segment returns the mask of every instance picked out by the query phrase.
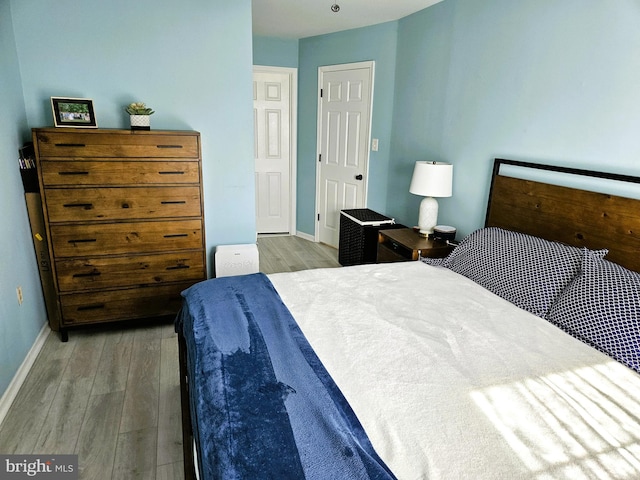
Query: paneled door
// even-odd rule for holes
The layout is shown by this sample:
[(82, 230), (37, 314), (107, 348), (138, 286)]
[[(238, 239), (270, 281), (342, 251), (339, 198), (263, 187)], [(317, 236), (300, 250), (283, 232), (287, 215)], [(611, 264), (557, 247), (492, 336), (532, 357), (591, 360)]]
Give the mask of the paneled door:
[(370, 130), (373, 92), (374, 62), (360, 62), (355, 64), (338, 65), (319, 68), (319, 83), (321, 87), (319, 101), (318, 138), (317, 203), (316, 239), (321, 242), (338, 248), (339, 241), (339, 225), (340, 209), (365, 208), (366, 204)]
[(256, 223), (257, 233), (290, 233), (295, 231), (295, 129), (296, 69), (269, 67), (254, 67), (253, 93), (254, 97), (254, 132)]

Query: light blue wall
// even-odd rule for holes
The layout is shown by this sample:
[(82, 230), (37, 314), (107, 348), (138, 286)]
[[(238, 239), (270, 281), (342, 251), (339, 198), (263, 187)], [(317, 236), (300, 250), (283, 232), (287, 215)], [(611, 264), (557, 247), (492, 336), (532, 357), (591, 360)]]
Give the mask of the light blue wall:
[[(445, 127), (442, 121), (445, 110), (449, 67), (451, 54), (450, 47), (451, 43), (453, 3), (446, 0), (418, 14), (405, 18), (399, 22), (398, 46), (392, 139), (392, 161), (389, 173), (386, 212), (401, 223), (412, 226), (417, 224), (417, 214), (421, 198), (408, 193), (415, 160), (449, 161), (442, 152), (442, 138)], [(440, 220), (445, 220), (444, 215), (440, 215)]]
[(298, 148), (297, 211), (297, 222), (298, 230), (313, 236), (315, 229), (315, 217), (316, 161), (317, 95), (318, 67), (322, 66), (375, 60), (374, 98), (371, 137), (380, 139), (379, 150), (370, 154), (368, 207), (374, 210), (385, 211), (387, 191), (387, 181), (390, 158), (390, 144), (395, 74), (395, 65), (397, 30), (397, 22), (390, 22), (379, 25), (321, 36), (300, 39), (299, 70)]
[[(122, 107), (134, 100), (145, 101), (157, 111), (151, 119), (153, 129), (193, 129), (202, 133), (204, 197), (207, 245), (209, 257), (217, 244), (255, 243), (254, 159), (253, 154), (251, 1), (247, 0), (186, 0), (179, 2), (164, 0), (59, 0), (52, 2), (45, 0), (2, 0), (0, 4), (0, 77), (3, 111), (0, 117), (0, 184), (2, 232), (0, 236), (0, 395), (5, 389), (46, 319), (17, 164), (17, 147), (29, 139), (31, 127), (53, 126), (49, 96), (89, 97), (93, 99), (99, 126), (105, 128), (128, 128), (128, 121)], [(17, 307), (16, 285), (24, 287), (25, 303)]]
[(253, 59), (254, 65), (259, 65), (283, 67), (294, 68), (298, 67), (298, 39), (289, 39), (260, 36), (253, 36)]
[(492, 162), (495, 156), (636, 175), (640, 175), (640, 108), (640, 57), (634, 53), (640, 50), (640, 3), (636, 0), (520, 0), (446, 0), (397, 22), (300, 40), (299, 69), (298, 230), (313, 234), (315, 217), (316, 86), (318, 66), (375, 59), (376, 63), (373, 138), (380, 138), (381, 152), (372, 153), (368, 206), (408, 225), (415, 225), (420, 198), (407, 193), (415, 160), (447, 161), (454, 164), (454, 196), (440, 200), (440, 223), (456, 225), (460, 238), (483, 224)]
[[(18, 59), (13, 35), (10, 2), (0, 1), (0, 80), (3, 110), (0, 116), (0, 395), (1, 397), (22, 362), (46, 320), (46, 315), (31, 236), (22, 185), (17, 162), (18, 150), (29, 131), (24, 107)], [(23, 289), (24, 303), (19, 307), (16, 292), (18, 285)]]
[(122, 108), (131, 101), (143, 101), (155, 109), (151, 124), (153, 129), (194, 129), (202, 134), (202, 146), (206, 237), (209, 254), (215, 245), (234, 243), (255, 243), (253, 160), (251, 1), (247, 0), (229, 2), (221, 0), (187, 0), (180, 2), (165, 0), (115, 0), (107, 2), (96, 0), (71, 0), (23, 2), (13, 0), (12, 4), (14, 24), (29, 27), (16, 30), (16, 41), (21, 70), (28, 122), (31, 127), (52, 125), (50, 95), (93, 98), (98, 126), (105, 128), (128, 128), (128, 118)]
[(412, 162), (424, 158), (449, 161), (454, 164), (454, 197), (440, 200), (440, 223), (455, 224), (463, 235), (483, 224), (491, 165), (495, 156), (636, 175), (640, 175), (640, 62), (640, 3), (636, 0), (524, 0), (516, 2), (509, 0), (446, 0), (399, 22), (398, 67), (392, 146), (398, 154), (394, 168), (405, 180), (391, 179), (387, 211), (408, 222), (414, 221), (418, 200), (409, 194), (394, 195), (393, 190), (407, 191)]

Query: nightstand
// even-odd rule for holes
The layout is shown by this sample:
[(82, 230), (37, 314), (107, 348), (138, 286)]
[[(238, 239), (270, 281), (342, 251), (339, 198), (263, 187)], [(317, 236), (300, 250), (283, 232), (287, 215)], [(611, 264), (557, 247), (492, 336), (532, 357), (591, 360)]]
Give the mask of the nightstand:
[(390, 230), (380, 230), (377, 254), (377, 263), (383, 263), (405, 261), (418, 260), (419, 256), (423, 257), (440, 258), (447, 256), (453, 250), (454, 246), (439, 240), (429, 239), (421, 236), (411, 228), (401, 228)]

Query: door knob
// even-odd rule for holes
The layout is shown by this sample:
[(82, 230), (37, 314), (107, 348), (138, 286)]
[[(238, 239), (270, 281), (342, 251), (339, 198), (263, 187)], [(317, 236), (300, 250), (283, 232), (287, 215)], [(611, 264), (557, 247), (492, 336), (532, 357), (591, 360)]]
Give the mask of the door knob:
[(359, 174), (355, 176), (356, 181), (357, 180), (361, 180), (363, 179), (363, 175), (361, 174)]

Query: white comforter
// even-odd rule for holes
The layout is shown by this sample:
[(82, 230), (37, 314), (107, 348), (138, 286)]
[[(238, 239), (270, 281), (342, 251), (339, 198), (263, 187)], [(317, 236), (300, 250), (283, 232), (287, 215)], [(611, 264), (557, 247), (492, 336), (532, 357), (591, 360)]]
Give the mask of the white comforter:
[(302, 271), (269, 276), (310, 342), (358, 416), (378, 453), (400, 479), (564, 479), (597, 478), (640, 479), (640, 375), (570, 336), (548, 322), (510, 304), (467, 279), (448, 270), (413, 262)]

